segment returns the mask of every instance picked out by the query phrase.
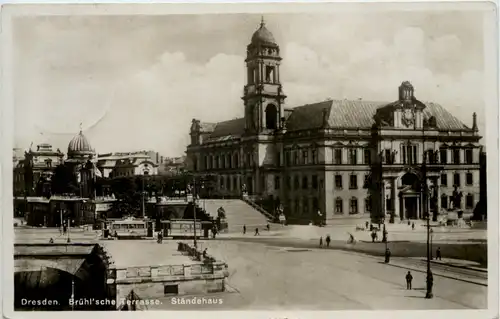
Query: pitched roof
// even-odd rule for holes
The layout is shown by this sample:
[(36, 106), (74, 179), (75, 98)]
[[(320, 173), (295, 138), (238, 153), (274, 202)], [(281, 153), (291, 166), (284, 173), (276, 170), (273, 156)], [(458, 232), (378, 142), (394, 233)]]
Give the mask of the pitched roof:
[[(370, 129), (375, 122), (374, 116), (379, 108), (391, 106), (395, 102), (388, 102), (357, 100), (329, 100), (321, 102), (299, 106), (285, 111), (291, 112), (286, 121), (287, 132), (294, 131), (321, 128), (323, 124), (324, 111), (327, 110), (328, 122), (329, 128), (339, 128)], [(438, 103), (428, 102), (421, 102), (427, 107), (423, 110), (427, 119), (433, 115), (436, 119), (437, 128), (441, 130), (453, 130), (470, 129)], [(237, 118), (237, 119), (216, 123), (202, 123), (212, 130), (209, 136), (209, 141), (225, 140), (239, 137), (244, 133), (245, 123), (245, 118)]]
[(238, 118), (231, 120), (217, 123), (213, 131), (209, 137), (210, 140), (217, 139), (223, 137), (237, 137), (241, 136), (244, 132), (245, 126), (245, 118)]
[(200, 124), (200, 131), (203, 132), (213, 132), (218, 123), (214, 123), (202, 122)]
[[(291, 115), (287, 121), (287, 131), (293, 131), (307, 129), (318, 128), (323, 125), (323, 110), (328, 110), (328, 125), (332, 128), (370, 128), (374, 123), (373, 117), (378, 109), (392, 103), (390, 102), (384, 102), (357, 100), (328, 100), (322, 102), (295, 107)], [(426, 117), (435, 116), (438, 129), (447, 130), (452, 130), (467, 129), (469, 128), (440, 105), (432, 102), (423, 102), (426, 106), (424, 112)]]

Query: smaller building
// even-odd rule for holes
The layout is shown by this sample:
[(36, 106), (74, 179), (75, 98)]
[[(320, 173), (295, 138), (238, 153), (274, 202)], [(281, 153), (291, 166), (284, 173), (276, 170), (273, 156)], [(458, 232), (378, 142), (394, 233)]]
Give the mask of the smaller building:
[(160, 175), (168, 175), (173, 176), (178, 175), (185, 169), (186, 165), (185, 164), (186, 158), (187, 157), (183, 156), (181, 157), (169, 158), (165, 158), (163, 162), (164, 163), (161, 163), (158, 170)]
[(148, 153), (148, 152), (141, 151), (142, 152), (113, 153), (98, 154), (97, 167), (102, 173), (103, 177), (107, 178), (111, 178), (127, 176), (150, 175), (158, 175), (158, 164), (153, 161)]
[[(13, 174), (13, 187), (14, 195), (20, 195), (26, 192), (27, 187), (29, 190), (27, 195), (32, 195), (35, 191), (38, 184), (43, 180), (50, 181), (52, 175), (56, 167), (64, 162), (64, 154), (58, 149), (54, 151), (51, 144), (46, 143), (38, 144), (36, 150), (31, 150), (31, 148), (22, 155), (20, 149), (14, 149), (13, 160), (14, 167)], [(25, 180), (26, 173), (29, 173), (28, 182), (31, 185), (26, 185)]]
[(14, 209), (20, 216), (24, 215), (26, 221), (29, 226), (41, 227), (60, 227), (62, 222), (71, 221), (71, 226), (92, 225), (100, 226), (103, 220), (113, 216), (113, 206), (116, 201), (113, 197), (99, 197), (94, 200), (75, 196), (53, 196), (49, 198), (41, 197), (14, 197)]

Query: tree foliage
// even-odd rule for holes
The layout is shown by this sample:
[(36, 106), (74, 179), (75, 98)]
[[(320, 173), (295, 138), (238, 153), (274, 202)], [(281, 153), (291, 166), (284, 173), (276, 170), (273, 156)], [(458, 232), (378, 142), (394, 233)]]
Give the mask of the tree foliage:
[(76, 176), (71, 166), (64, 164), (59, 164), (55, 169), (51, 181), (51, 193), (60, 195), (64, 194), (78, 194), (79, 188), (77, 183)]

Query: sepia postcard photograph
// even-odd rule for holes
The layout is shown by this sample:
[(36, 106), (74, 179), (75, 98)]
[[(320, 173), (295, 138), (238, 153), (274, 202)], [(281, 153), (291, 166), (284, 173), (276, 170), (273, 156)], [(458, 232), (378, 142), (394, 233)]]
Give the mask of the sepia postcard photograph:
[(428, 312), (392, 313), (396, 317), (449, 316), (455, 318), (498, 318), (498, 23), (495, 3), (477, 2), (326, 3), (116, 4), (3, 5), (2, 10), (2, 135), (3, 313), (9, 318), (74, 316), (136, 314), (185, 319), (193, 311), (204, 311), (196, 315), (249, 319), (264, 311), (263, 318), (302, 318), (334, 310), (325, 319), (363, 310), (364, 318), (380, 312), (423, 310)]

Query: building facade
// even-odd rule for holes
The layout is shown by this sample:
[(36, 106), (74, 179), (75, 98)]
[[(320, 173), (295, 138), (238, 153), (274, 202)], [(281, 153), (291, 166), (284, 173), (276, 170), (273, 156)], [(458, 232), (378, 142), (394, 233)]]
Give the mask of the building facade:
[(158, 175), (158, 165), (155, 160), (150, 157), (156, 153), (142, 151), (142, 152), (111, 153), (98, 155), (97, 166), (102, 173), (103, 177), (110, 178), (127, 176), (150, 175)]
[[(48, 181), (49, 181), (54, 171), (55, 167), (63, 163), (64, 154), (58, 149), (54, 151), (51, 145), (46, 143), (38, 144), (36, 150), (29, 149), (22, 157), (20, 149), (14, 149), (14, 154), (13, 161), (14, 167), (13, 174), (14, 190), (14, 195), (20, 195), (27, 191), (27, 187), (30, 191), (25, 195), (29, 196), (35, 192), (37, 186), (42, 179)], [(26, 187), (25, 179), (27, 167), (29, 166), (30, 181), (28, 181), (29, 186)]]
[[(191, 142), (187, 149), (188, 169), (200, 175), (217, 175), (216, 191), (219, 195), (241, 196), (243, 189), (251, 195), (273, 198), (282, 204), (287, 217), (311, 219), (317, 214), (327, 219), (344, 216), (363, 216), (392, 214), (396, 218), (422, 218), (425, 212), (431, 211), (434, 215), (444, 214), (448, 209), (459, 209), (471, 214), (479, 199), (480, 145), (476, 117), (473, 113), (471, 127), (466, 126), (439, 104), (422, 102), (415, 97), (413, 87), (408, 81), (395, 88), (394, 102), (379, 102), (359, 100), (331, 100), (290, 108), (284, 107), (286, 98), (280, 76), (280, 48), (263, 22), (247, 47), (246, 69), (248, 75), (243, 97), (244, 117), (218, 123), (205, 123), (193, 118), (190, 131)], [(424, 179), (428, 192), (424, 202)], [(425, 155), (425, 174), (422, 168)], [(453, 200), (459, 194), (458, 202)]]

